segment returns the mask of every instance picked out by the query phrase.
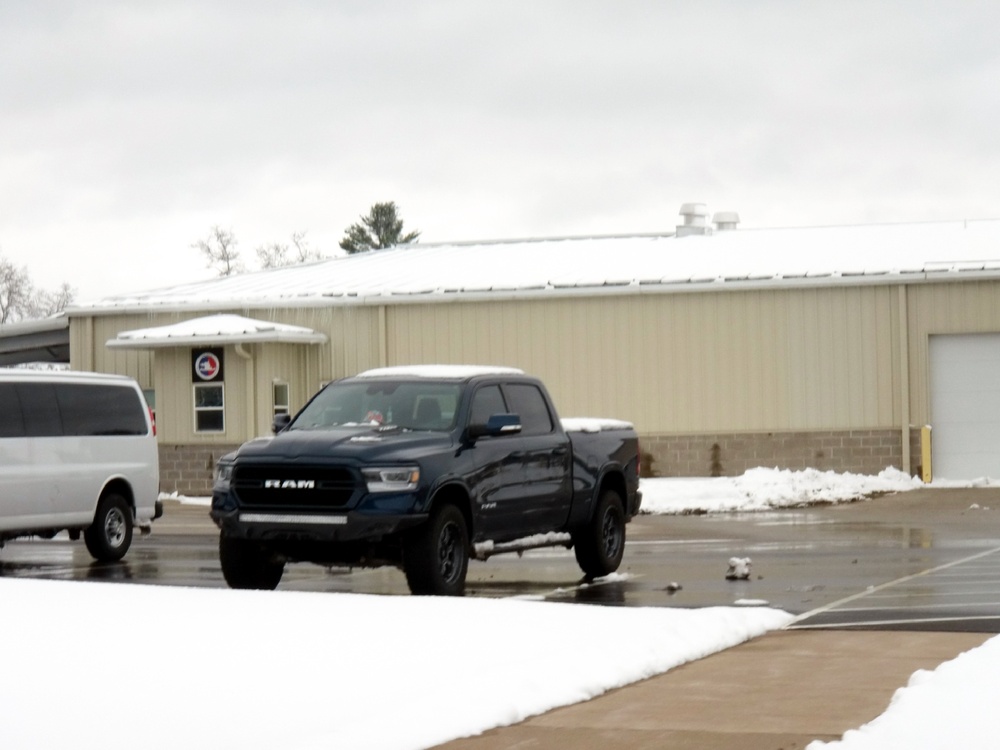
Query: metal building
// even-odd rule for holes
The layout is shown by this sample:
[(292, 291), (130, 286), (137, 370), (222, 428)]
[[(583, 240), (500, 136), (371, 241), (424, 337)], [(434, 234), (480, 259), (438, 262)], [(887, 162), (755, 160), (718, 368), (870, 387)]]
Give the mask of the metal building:
[[(701, 204), (685, 204), (677, 231), (659, 235), (409, 246), (80, 304), (69, 311), (71, 367), (132, 375), (140, 381), (156, 408), (165, 491), (206, 492), (212, 463), (222, 453), (250, 437), (268, 434), (274, 413), (298, 408), (322, 383), (375, 366), (434, 363), (499, 364), (519, 367), (545, 380), (563, 416), (608, 416), (635, 422), (650, 471), (662, 476), (735, 475), (758, 465), (875, 473), (889, 466), (953, 478), (1000, 475), (1000, 221), (755, 230), (735, 229), (738, 216), (717, 214), (712, 227)], [(932, 426), (930, 443), (921, 444), (921, 427)]]

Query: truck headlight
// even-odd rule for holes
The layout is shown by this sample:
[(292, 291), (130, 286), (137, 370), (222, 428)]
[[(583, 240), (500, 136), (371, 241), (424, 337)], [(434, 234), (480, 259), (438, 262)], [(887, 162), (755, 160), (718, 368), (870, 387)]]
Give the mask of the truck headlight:
[(419, 484), (420, 472), (419, 467), (413, 466), (406, 466), (402, 467), (376, 467), (362, 469), (362, 473), (370, 493), (389, 492), (406, 492), (416, 490)]
[(232, 463), (225, 463), (221, 462), (216, 464), (215, 471), (215, 483), (220, 484), (229, 484), (233, 476), (234, 466)]

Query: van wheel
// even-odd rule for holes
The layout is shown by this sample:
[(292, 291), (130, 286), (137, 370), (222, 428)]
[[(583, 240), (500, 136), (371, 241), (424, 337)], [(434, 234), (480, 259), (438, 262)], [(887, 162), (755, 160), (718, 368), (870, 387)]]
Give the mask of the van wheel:
[(130, 546), (133, 533), (133, 520), (131, 507), (124, 497), (117, 493), (108, 493), (101, 498), (92, 524), (84, 530), (84, 540), (89, 553), (97, 560), (103, 562), (117, 561), (123, 558)]
[(587, 527), (573, 534), (575, 556), (583, 572), (589, 577), (594, 578), (607, 575), (617, 570), (623, 557), (625, 544), (625, 519), (622, 500), (618, 493), (613, 490), (606, 490), (601, 494), (591, 522)]
[(403, 568), (411, 593), (429, 595), (460, 596), (464, 594), (465, 582), (469, 560), (469, 548), (468, 531), (463, 513), (455, 505), (445, 504), (436, 509), (427, 524), (418, 530), (405, 544), (403, 554)]
[(251, 541), (220, 534), (219, 545), (219, 555), (223, 575), (230, 588), (241, 589), (274, 590), (278, 585), (283, 575), (284, 561), (278, 558), (261, 545)]

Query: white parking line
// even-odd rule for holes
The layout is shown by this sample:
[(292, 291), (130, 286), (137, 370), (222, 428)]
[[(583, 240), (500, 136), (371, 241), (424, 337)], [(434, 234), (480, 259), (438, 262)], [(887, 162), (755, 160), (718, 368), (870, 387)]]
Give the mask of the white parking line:
[[(913, 574), (908, 575), (876, 586), (872, 586), (864, 591), (841, 599), (810, 611), (796, 617), (784, 629), (806, 628), (816, 626), (799, 626), (797, 623), (820, 614), (834, 610), (844, 605), (909, 581), (922, 578), (941, 571), (956, 567), (960, 565), (992, 555), (1000, 552), (1000, 546), (992, 549)], [(992, 618), (954, 618), (954, 621), (959, 621), (978, 619), (1000, 619), (1000, 617)], [(882, 624), (889, 624), (899, 622), (911, 622), (900, 620)], [(875, 622), (871, 623), (857, 623), (876, 625), (880, 623)], [(953, 621), (945, 618), (940, 621)], [(921, 620), (916, 620), (912, 622), (924, 622)], [(824, 627), (831, 627), (830, 623)], [(836, 627), (842, 627), (838, 623)]]
[(723, 539), (702, 539), (680, 540), (626, 540), (626, 547), (639, 546), (671, 546), (684, 545), (707, 544), (717, 544), (721, 543), (730, 544), (738, 542), (738, 540), (732, 539)]
[(872, 621), (863, 620), (856, 622), (845, 622), (805, 625), (797, 625), (793, 624), (786, 626), (785, 630), (826, 629), (837, 629), (855, 627), (876, 627), (896, 625), (907, 625), (964, 622), (999, 621), (1000, 616), (971, 616), (965, 617), (922, 618)]
[[(920, 609), (921, 611), (937, 609), (951, 609), (955, 608), (956, 604), (929, 604), (917, 607), (911, 606), (891, 606), (869, 607), (846, 607), (837, 609), (836, 612), (880, 612), (903, 611), (911, 611), (916, 608)], [(980, 603), (972, 603), (961, 605), (963, 609), (970, 609), (980, 607), (994, 609), (997, 607), (996, 602), (982, 602)]]

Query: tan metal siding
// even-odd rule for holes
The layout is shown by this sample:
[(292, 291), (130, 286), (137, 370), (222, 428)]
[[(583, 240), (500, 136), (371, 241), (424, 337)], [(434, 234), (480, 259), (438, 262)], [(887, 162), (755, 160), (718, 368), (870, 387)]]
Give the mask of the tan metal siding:
[(70, 361), (71, 368), (89, 371), (127, 375), (136, 379), (142, 388), (151, 388), (153, 381), (153, 353), (148, 351), (124, 350), (111, 350), (106, 347), (106, 342), (115, 337), (120, 331), (137, 329), (157, 325), (168, 325), (181, 319), (175, 316), (153, 316), (141, 315), (71, 318), (70, 323), (71, 356)]
[(1000, 282), (994, 281), (962, 282), (913, 285), (908, 288), (908, 315), (910, 339), (911, 421), (916, 426), (927, 424), (930, 419), (929, 348), (929, 336), (936, 334), (975, 333), (1000, 333)]
[(329, 308), (275, 309), (267, 318), (295, 325), (301, 325), (326, 334), (330, 338), (327, 344), (308, 347), (310, 361), (315, 361), (317, 375), (316, 382), (310, 385), (310, 390), (315, 391), (321, 383), (379, 366), (382, 358), (379, 331), (379, 309), (375, 307), (333, 307)]
[(457, 363), (514, 365), (544, 378), (563, 414), (619, 417), (633, 421), (643, 433), (840, 429), (884, 427), (894, 425), (894, 299), (889, 286), (564, 299), (558, 300), (399, 306), (388, 308), (388, 364)]

